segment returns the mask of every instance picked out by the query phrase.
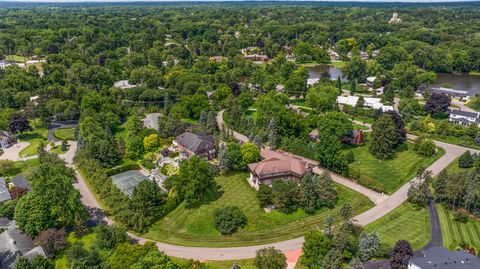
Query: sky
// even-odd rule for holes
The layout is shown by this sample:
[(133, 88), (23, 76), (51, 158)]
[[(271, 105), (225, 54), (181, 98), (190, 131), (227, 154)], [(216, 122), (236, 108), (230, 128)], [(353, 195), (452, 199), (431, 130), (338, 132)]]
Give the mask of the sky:
[[(231, 1), (250, 1), (248, 0), (0, 0), (6, 2), (51, 2), (49, 3), (56, 2), (62, 3), (89, 2), (136, 2), (134, 1), (141, 2), (189, 2), (193, 1), (214, 2), (222, 1), (226, 2)], [(292, 0), (295, 1), (307, 1), (330, 2), (398, 2), (419, 3), (452, 2), (463, 2), (480, 1), (480, 0)], [(263, 0), (253, 0), (260, 2)], [(284, 0), (287, 1), (293, 1), (291, 0)], [(281, 0), (275, 0), (278, 1), (283, 1)]]

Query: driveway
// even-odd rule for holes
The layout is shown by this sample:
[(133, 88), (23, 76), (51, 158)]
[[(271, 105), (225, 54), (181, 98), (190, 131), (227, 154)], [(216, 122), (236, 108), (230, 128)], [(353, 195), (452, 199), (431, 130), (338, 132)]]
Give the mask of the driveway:
[(28, 142), (19, 142), (6, 149), (3, 149), (4, 153), (0, 156), (0, 160), (10, 160), (15, 162), (20, 161), (24, 161), (26, 160), (38, 158), (39, 157), (35, 155), (33, 156), (21, 157), (20, 154), (21, 151), (29, 146), (31, 144)]

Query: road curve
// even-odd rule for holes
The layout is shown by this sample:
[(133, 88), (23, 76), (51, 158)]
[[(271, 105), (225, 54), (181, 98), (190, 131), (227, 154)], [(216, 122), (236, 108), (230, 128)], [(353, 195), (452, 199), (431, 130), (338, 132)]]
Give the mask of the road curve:
[[(293, 239), (264, 245), (240, 247), (212, 248), (206, 247), (191, 247), (175, 245), (159, 242), (156, 243), (158, 249), (171, 256), (182, 258), (205, 260), (230, 260), (250, 258), (254, 257), (256, 250), (265, 247), (272, 246), (284, 252), (301, 249), (304, 241), (303, 237)], [(407, 193), (411, 183), (407, 183), (390, 196), (384, 199), (372, 208), (355, 217), (354, 220), (361, 225), (366, 225), (386, 215), (407, 200)], [(437, 146), (444, 148), (447, 153), (426, 169), (435, 175), (448, 166), (453, 161), (467, 150), (474, 152), (478, 151), (437, 141), (435, 141)], [(87, 208), (102, 212), (99, 204), (95, 199), (95, 197), (88, 188), (81, 174), (77, 173), (78, 182), (77, 187), (82, 195), (82, 201)], [(235, 131), (230, 131), (235, 138), (243, 142), (247, 142), (249, 138)], [(140, 243), (143, 243), (150, 240), (136, 235), (130, 234), (132, 238)], [(217, 116), (218, 125), (226, 128), (223, 122), (223, 110)], [(417, 136), (408, 135), (408, 139), (415, 139)], [(113, 221), (105, 217), (108, 223), (113, 223)], [(412, 181), (417, 180), (415, 177)]]

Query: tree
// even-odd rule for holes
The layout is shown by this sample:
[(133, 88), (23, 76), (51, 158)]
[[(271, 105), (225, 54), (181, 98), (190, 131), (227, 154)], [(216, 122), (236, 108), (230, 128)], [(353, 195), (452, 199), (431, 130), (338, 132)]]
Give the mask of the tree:
[(66, 248), (68, 244), (67, 239), (67, 234), (65, 228), (60, 229), (58, 230), (54, 228), (50, 228), (39, 233), (35, 239), (35, 243), (43, 248), (48, 257), (52, 258), (58, 253)]
[(217, 190), (217, 185), (213, 177), (213, 174), (209, 163), (202, 159), (196, 156), (190, 158), (181, 162), (177, 175), (172, 176), (169, 180), (179, 193), (180, 197), (183, 198), (188, 206), (194, 206), (198, 205), (212, 196)]
[(25, 115), (17, 113), (13, 113), (10, 115), (8, 128), (10, 132), (15, 133), (22, 133), (26, 131), (30, 131), (31, 129), (29, 122)]
[(378, 236), (376, 232), (374, 231), (373, 230), (370, 234), (364, 233), (361, 234), (359, 240), (359, 247), (360, 257), (362, 261), (367, 261), (371, 259), (376, 253), (378, 249), (380, 246), (380, 241)]
[(144, 149), (148, 152), (156, 150), (159, 146), (159, 142), (158, 135), (156, 134), (151, 134), (143, 138), (143, 145)]
[(342, 70), (345, 76), (351, 81), (364, 81), (365, 78), (367, 73), (366, 63), (358, 56), (353, 56), (351, 60), (347, 62), (347, 63), (343, 68)]
[(179, 269), (180, 267), (168, 256), (165, 253), (154, 250), (147, 253), (145, 256), (141, 257), (139, 261), (134, 264), (129, 268), (133, 269), (145, 269), (156, 268), (175, 269)]
[(15, 260), (15, 263), (13, 267), (15, 269), (54, 269), (55, 267), (52, 261), (39, 255), (37, 255), (30, 261), (28, 258), (24, 257), (19, 257), (19, 258)]
[(395, 243), (395, 244), (391, 252), (390, 265), (392, 269), (407, 269), (409, 260), (413, 257), (413, 250), (409, 242), (405, 240), (400, 240)]
[(11, 173), (12, 171), (13, 173), (14, 166), (14, 162), (11, 160), (0, 160), (0, 175), (6, 176), (6, 175)]
[(347, 268), (350, 269), (364, 269), (364, 267), (360, 259), (356, 257), (355, 257), (349, 262), (351, 263), (349, 263)]
[(333, 86), (329, 85), (320, 84), (316, 86), (309, 89), (305, 98), (307, 105), (313, 109), (316, 113), (332, 110), (336, 107), (336, 99), (340, 92), (338, 89)]
[(295, 211), (298, 207), (299, 189), (298, 185), (295, 181), (291, 180), (287, 181), (279, 180), (275, 180), (272, 185), (273, 195), (273, 203), (277, 209), (285, 213), (290, 213)]
[(241, 269), (241, 268), (235, 261), (234, 264), (229, 268), (232, 269)]
[(302, 263), (309, 268), (321, 268), (324, 258), (331, 248), (331, 241), (320, 231), (316, 231), (312, 230), (305, 234), (305, 240), (302, 248), (303, 254)]
[(325, 220), (325, 228), (324, 230), (326, 235), (330, 238), (332, 237), (333, 229), (334, 217), (331, 215), (329, 215)]
[(215, 219), (214, 224), (216, 229), (222, 234), (228, 235), (233, 233), (239, 228), (244, 226), (247, 222), (247, 218), (239, 207), (235, 206), (228, 206), (221, 209), (216, 209), (214, 215)]
[(390, 115), (386, 114), (381, 116), (376, 120), (372, 126), (372, 141), (370, 147), (370, 152), (378, 158), (383, 160), (391, 158), (395, 155), (395, 147), (398, 141), (394, 124)]
[(473, 166), (474, 161), (471, 154), (469, 150), (466, 151), (466, 152), (461, 155), (458, 161), (458, 167), (461, 168), (469, 168)]
[(242, 148), (242, 146), (237, 142), (228, 142), (227, 145), (227, 155), (229, 168), (235, 171), (241, 171), (245, 169), (246, 168), (246, 164), (243, 159)]
[(435, 155), (435, 154), (437, 150), (435, 143), (433, 141), (422, 136), (420, 136), (415, 140), (414, 149), (417, 153), (421, 154), (421, 155), (429, 157)]
[(126, 144), (126, 156), (132, 160), (136, 160), (141, 159), (145, 149), (144, 150), (144, 145), (143, 141), (141, 137), (136, 136), (129, 139)]
[(136, 226), (140, 229), (146, 227), (155, 220), (156, 220), (160, 213), (162, 206), (165, 202), (165, 195), (160, 188), (156, 182), (152, 180), (145, 180), (139, 183), (135, 188), (132, 196), (130, 202), (130, 206), (135, 213), (136, 211), (138, 217), (136, 221), (135, 220)]
[(241, 147), (241, 151), (243, 162), (246, 164), (248, 164), (256, 162), (260, 159), (260, 149), (255, 145), (251, 143), (247, 142), (248, 143), (244, 143)]
[(352, 218), (353, 214), (353, 210), (352, 206), (348, 203), (345, 203), (340, 209), (339, 214), (341, 218), (345, 221), (349, 221)]
[(53, 227), (63, 227), (69, 225), (74, 225), (76, 220), (79, 216), (83, 219), (86, 215), (85, 210), (80, 200), (80, 194), (78, 190), (74, 188), (73, 183), (75, 179), (75, 173), (71, 168), (67, 168), (64, 162), (55, 155), (47, 154), (39, 159), (40, 164), (38, 168), (31, 177), (31, 191), (20, 200), (15, 210), (14, 218), (18, 226), (29, 235), (36, 235), (41, 231)]
[(327, 254), (323, 260), (322, 267), (320, 268), (325, 269), (342, 269), (343, 257), (343, 256), (340, 250), (336, 248), (332, 248)]
[(263, 184), (261, 184), (257, 193), (257, 196), (260, 201), (260, 203), (262, 207), (266, 207), (272, 204), (273, 204), (273, 195), (272, 188), (267, 185)]
[(413, 203), (423, 207), (427, 206), (430, 201), (432, 197), (428, 184), (428, 181), (421, 182), (417, 181), (413, 181), (415, 182), (412, 182), (408, 192), (408, 200)]
[(110, 226), (103, 224), (99, 224), (101, 225), (96, 226), (95, 230), (96, 238), (96, 244), (99, 248), (106, 249), (114, 249), (118, 244), (127, 242), (128, 238), (126, 231), (124, 228), (114, 226)]
[(449, 97), (447, 95), (433, 92), (430, 96), (426, 103), (424, 107), (425, 111), (433, 116), (438, 116), (442, 113), (445, 113), (448, 109), (450, 105), (451, 101)]
[(225, 173), (229, 168), (230, 166), (228, 156), (228, 151), (227, 147), (222, 145), (219, 150), (218, 157), (218, 166), (221, 173)]
[(269, 123), (267, 131), (268, 131), (268, 145), (273, 149), (275, 149), (277, 146), (277, 128), (274, 117), (273, 119), (272, 117)]
[(256, 251), (256, 256), (254, 260), (254, 264), (260, 269), (277, 269), (282, 268), (284, 267), (286, 263), (286, 259), (285, 255), (278, 250), (273, 247), (268, 247), (270, 248), (263, 248)]

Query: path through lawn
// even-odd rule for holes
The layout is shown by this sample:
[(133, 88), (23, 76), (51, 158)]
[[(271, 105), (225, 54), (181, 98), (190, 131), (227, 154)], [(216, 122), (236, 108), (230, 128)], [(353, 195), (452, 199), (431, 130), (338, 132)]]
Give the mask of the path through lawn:
[[(336, 215), (339, 206), (347, 201), (353, 205), (355, 215), (364, 211), (374, 206), (368, 198), (342, 186), (336, 185), (339, 195), (339, 200), (336, 208), (332, 210), (324, 208), (312, 215), (306, 214), (302, 209), (292, 214), (285, 214), (275, 211), (267, 214), (260, 206), (254, 189), (250, 187), (246, 179), (249, 175), (245, 173), (236, 173), (225, 176), (218, 176), (216, 180), (221, 186), (223, 194), (218, 200), (194, 209), (188, 209), (182, 204), (152, 227), (148, 233), (142, 236), (153, 240), (182, 245), (198, 246), (227, 247), (263, 244), (295, 238), (301, 236), (309, 229), (322, 228), (326, 217), (331, 214)], [(230, 236), (221, 236), (213, 226), (213, 214), (215, 209), (227, 205), (235, 205), (241, 208), (247, 217), (249, 225)]]

